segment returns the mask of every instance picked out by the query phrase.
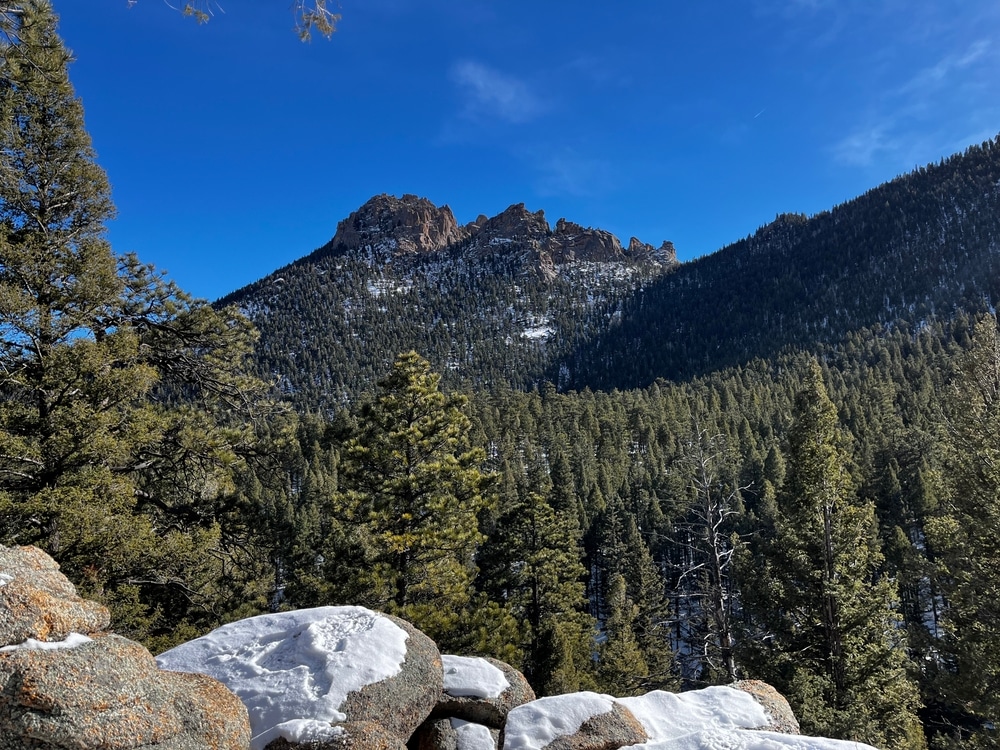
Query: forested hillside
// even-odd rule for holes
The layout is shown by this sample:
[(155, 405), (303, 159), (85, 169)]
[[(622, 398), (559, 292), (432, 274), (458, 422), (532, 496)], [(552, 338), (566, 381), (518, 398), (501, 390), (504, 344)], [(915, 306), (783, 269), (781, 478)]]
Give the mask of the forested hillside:
[[(622, 695), (761, 677), (788, 695), (806, 731), (893, 748), (996, 747), (1000, 702), (1000, 590), (1000, 336), (993, 311), (997, 141), (894, 182), (813, 220), (786, 218), (718, 255), (677, 268), (671, 252), (560, 221), (554, 227), (521, 205), (461, 228), (448, 211), (413, 196), (375, 198), (340, 226), (332, 244), (230, 298), (262, 325), (261, 340), (240, 308), (196, 301), (134, 257), (114, 254), (104, 234), (113, 211), (107, 179), (95, 160), (47, 0), (26, 0), (18, 14), (0, 9), (0, 133), (0, 542), (44, 547), (84, 594), (110, 606), (116, 630), (159, 650), (248, 614), (324, 604), (361, 604), (407, 617), (449, 652), (498, 656), (524, 671), (541, 695), (591, 688)], [(566, 388), (572, 383), (644, 384), (630, 389)], [(253, 371), (278, 378), (277, 393)]]
[(677, 272), (643, 288), (625, 304), (620, 325), (602, 331), (577, 350), (569, 366), (574, 387), (631, 387), (648, 384), (659, 377), (681, 379), (777, 353), (785, 346), (810, 347), (817, 342), (836, 342), (848, 332), (879, 324), (947, 319), (958, 310), (992, 310), (1000, 294), (1000, 145), (993, 140), (884, 184), (851, 201), (813, 217), (785, 214), (740, 242), (680, 267)]

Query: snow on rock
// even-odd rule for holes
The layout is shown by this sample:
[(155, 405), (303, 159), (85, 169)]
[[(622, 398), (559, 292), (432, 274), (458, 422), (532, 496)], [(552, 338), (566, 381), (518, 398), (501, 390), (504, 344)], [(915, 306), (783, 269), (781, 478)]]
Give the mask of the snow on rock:
[(334, 726), (317, 724), (315, 733), (294, 726), (292, 732), (287, 732), (273, 739), (265, 747), (269, 750), (407, 750), (407, 745), (394, 733), (371, 721), (349, 722)]
[(0, 653), (18, 650), (53, 650), (74, 648), (92, 640), (91, 638), (75, 632), (70, 632), (64, 640), (56, 641), (42, 641), (30, 638), (19, 644), (0, 647)]
[(676, 739), (633, 746), (621, 750), (877, 750), (872, 747), (862, 743), (784, 734), (766, 731), (738, 730), (716, 728), (693, 733)]
[(444, 682), (444, 691), (454, 697), (498, 698), (510, 685), (502, 670), (483, 658), (442, 655)]
[(508, 716), (504, 732), (504, 750), (539, 750), (559, 738), (577, 733), (586, 721), (596, 716), (609, 713), (613, 710), (615, 699), (610, 696), (587, 692), (575, 693), (541, 698), (513, 709)]
[(0, 572), (0, 587), (5, 585), (14, 579), (13, 575), (9, 574), (5, 572)]
[(653, 691), (642, 696), (616, 699), (630, 709), (647, 731), (651, 740), (670, 740), (705, 729), (723, 728), (730, 729), (763, 727), (770, 723), (770, 719), (762, 707), (747, 693), (727, 687), (711, 687), (677, 694), (663, 691)]
[(771, 718), (764, 709), (749, 693), (733, 688), (720, 686), (676, 694), (657, 690), (639, 697), (619, 698), (585, 692), (539, 699), (510, 712), (505, 733), (504, 750), (542, 750), (558, 740), (575, 734), (597, 717), (624, 708), (639, 721), (649, 738), (646, 742), (625, 745), (622, 750), (875, 750), (869, 746), (859, 743), (757, 730), (771, 725)]
[[(349, 694), (399, 674), (407, 653), (407, 633), (388, 618), (361, 607), (324, 607), (258, 616), (225, 625), (206, 635), (161, 654), (157, 660), (162, 669), (206, 674), (222, 682), (244, 702), (249, 712), (253, 736), (251, 750), (262, 750), (269, 741), (283, 735), (279, 732), (314, 731), (319, 723), (343, 722), (347, 717), (339, 710)], [(302, 719), (312, 720), (312, 724), (289, 724)]]
[(771, 718), (760, 704), (748, 693), (729, 687), (718, 686), (678, 694), (656, 691), (638, 697), (617, 699), (639, 719), (649, 735), (650, 742), (632, 746), (626, 750), (780, 750), (874, 750), (869, 746), (858, 743), (754, 730), (771, 724)]
[(265, 747), (274, 740), (281, 738), (292, 744), (300, 744), (333, 740), (347, 734), (343, 727), (332, 725), (328, 722), (323, 722), (310, 719), (293, 719), (276, 725), (254, 737), (252, 742), (261, 747)]
[(433, 718), (456, 718), (498, 730), (503, 727), (510, 711), (515, 707), (534, 700), (535, 695), (523, 674), (504, 662), (490, 657), (478, 658), (443, 656), (444, 690), (431, 713)]
[(489, 728), (482, 725), (468, 722), (458, 719), (452, 719), (450, 723), (457, 736), (457, 750), (496, 750), (496, 743)]

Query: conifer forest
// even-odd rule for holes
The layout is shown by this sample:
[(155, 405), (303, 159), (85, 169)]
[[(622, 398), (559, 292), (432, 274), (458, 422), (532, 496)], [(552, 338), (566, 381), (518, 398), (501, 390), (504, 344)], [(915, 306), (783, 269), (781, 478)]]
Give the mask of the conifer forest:
[(540, 696), (592, 688), (620, 696), (762, 678), (788, 696), (805, 732), (897, 749), (997, 746), (1000, 703), (1000, 338), (994, 306), (1000, 291), (1000, 140), (995, 139), (895, 180), (816, 217), (785, 215), (734, 245), (690, 263), (600, 260), (539, 275), (525, 264), (531, 238), (478, 246), (472, 233), (434, 255), (402, 258), (383, 248), (331, 245), (214, 304), (192, 297), (134, 255), (116, 253), (104, 235), (114, 210), (106, 175), (96, 161), (48, 0), (25, 0), (0, 12), (0, 544), (35, 544), (54, 557), (83, 594), (112, 608), (115, 630), (158, 652), (234, 619), (264, 612), (331, 604), (363, 605), (407, 618), (450, 653), (497, 656), (522, 670)]

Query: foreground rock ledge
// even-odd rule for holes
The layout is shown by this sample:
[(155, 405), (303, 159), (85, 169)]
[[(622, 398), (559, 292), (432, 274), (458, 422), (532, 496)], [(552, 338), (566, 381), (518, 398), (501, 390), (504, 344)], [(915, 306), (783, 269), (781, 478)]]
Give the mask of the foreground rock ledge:
[(68, 750), (153, 750), (246, 750), (251, 736), (246, 707), (223, 684), (203, 675), (161, 671), (150, 653), (140, 644), (102, 630), (108, 626), (108, 611), (98, 604), (81, 600), (53, 560), (36, 548), (0, 548), (0, 746), (0, 750), (34, 750), (42, 748), (64, 748)]
[[(522, 675), (499, 661), (466, 657), (446, 657), (445, 667), (435, 644), (409, 623), (359, 607), (329, 607), (248, 618), (177, 648), (197, 655), (179, 671), (166, 671), (140, 644), (107, 632), (108, 614), (103, 606), (82, 600), (51, 559), (35, 548), (0, 548), (0, 750), (292, 750), (577, 750), (675, 750), (676, 746), (764, 748), (771, 750), (874, 750), (867, 745), (791, 735), (799, 729), (786, 700), (767, 684), (751, 681), (677, 694), (655, 691), (629, 699), (584, 692), (535, 700)], [(203, 674), (226, 662), (243, 670), (242, 700), (223, 683)], [(250, 717), (272, 720), (268, 730), (252, 734)], [(291, 674), (291, 682), (268, 685), (262, 675)], [(304, 702), (297, 703), (292, 687), (297, 679), (306, 689)], [(214, 654), (197, 644), (212, 644), (215, 637), (223, 647)], [(276, 630), (261, 629), (260, 623), (282, 625)]]

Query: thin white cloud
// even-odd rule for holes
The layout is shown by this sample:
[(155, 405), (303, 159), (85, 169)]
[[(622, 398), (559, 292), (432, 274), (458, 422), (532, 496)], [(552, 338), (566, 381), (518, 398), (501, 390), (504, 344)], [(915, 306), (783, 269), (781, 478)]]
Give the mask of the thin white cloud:
[(833, 159), (844, 165), (866, 167), (885, 161), (899, 169), (908, 169), (958, 149), (954, 145), (961, 142), (963, 147), (979, 140), (981, 135), (996, 129), (1000, 110), (995, 73), (998, 51), (990, 39), (982, 38), (960, 44), (940, 56), (933, 63), (916, 71), (894, 88), (887, 89), (876, 107), (844, 137), (830, 148)]
[(866, 167), (872, 164), (876, 157), (886, 152), (897, 150), (899, 145), (889, 134), (891, 124), (885, 123), (857, 129), (834, 146), (833, 151), (834, 158), (839, 162), (848, 165)]
[(465, 101), (464, 114), (472, 119), (497, 118), (513, 123), (525, 123), (537, 117), (543, 110), (540, 100), (523, 81), (478, 62), (467, 60), (456, 63), (451, 70), (451, 77), (462, 93)]
[(947, 55), (935, 64), (922, 70), (898, 89), (897, 94), (902, 95), (916, 94), (925, 95), (931, 91), (946, 85), (953, 74), (966, 70), (985, 58), (990, 53), (992, 46), (990, 40), (983, 39), (973, 42), (966, 50)]
[(565, 148), (556, 152), (549, 153), (539, 158), (535, 156), (528, 160), (539, 173), (535, 187), (540, 196), (558, 196), (593, 197), (606, 194), (612, 186), (612, 169), (610, 164), (606, 161), (585, 156), (572, 149)]

